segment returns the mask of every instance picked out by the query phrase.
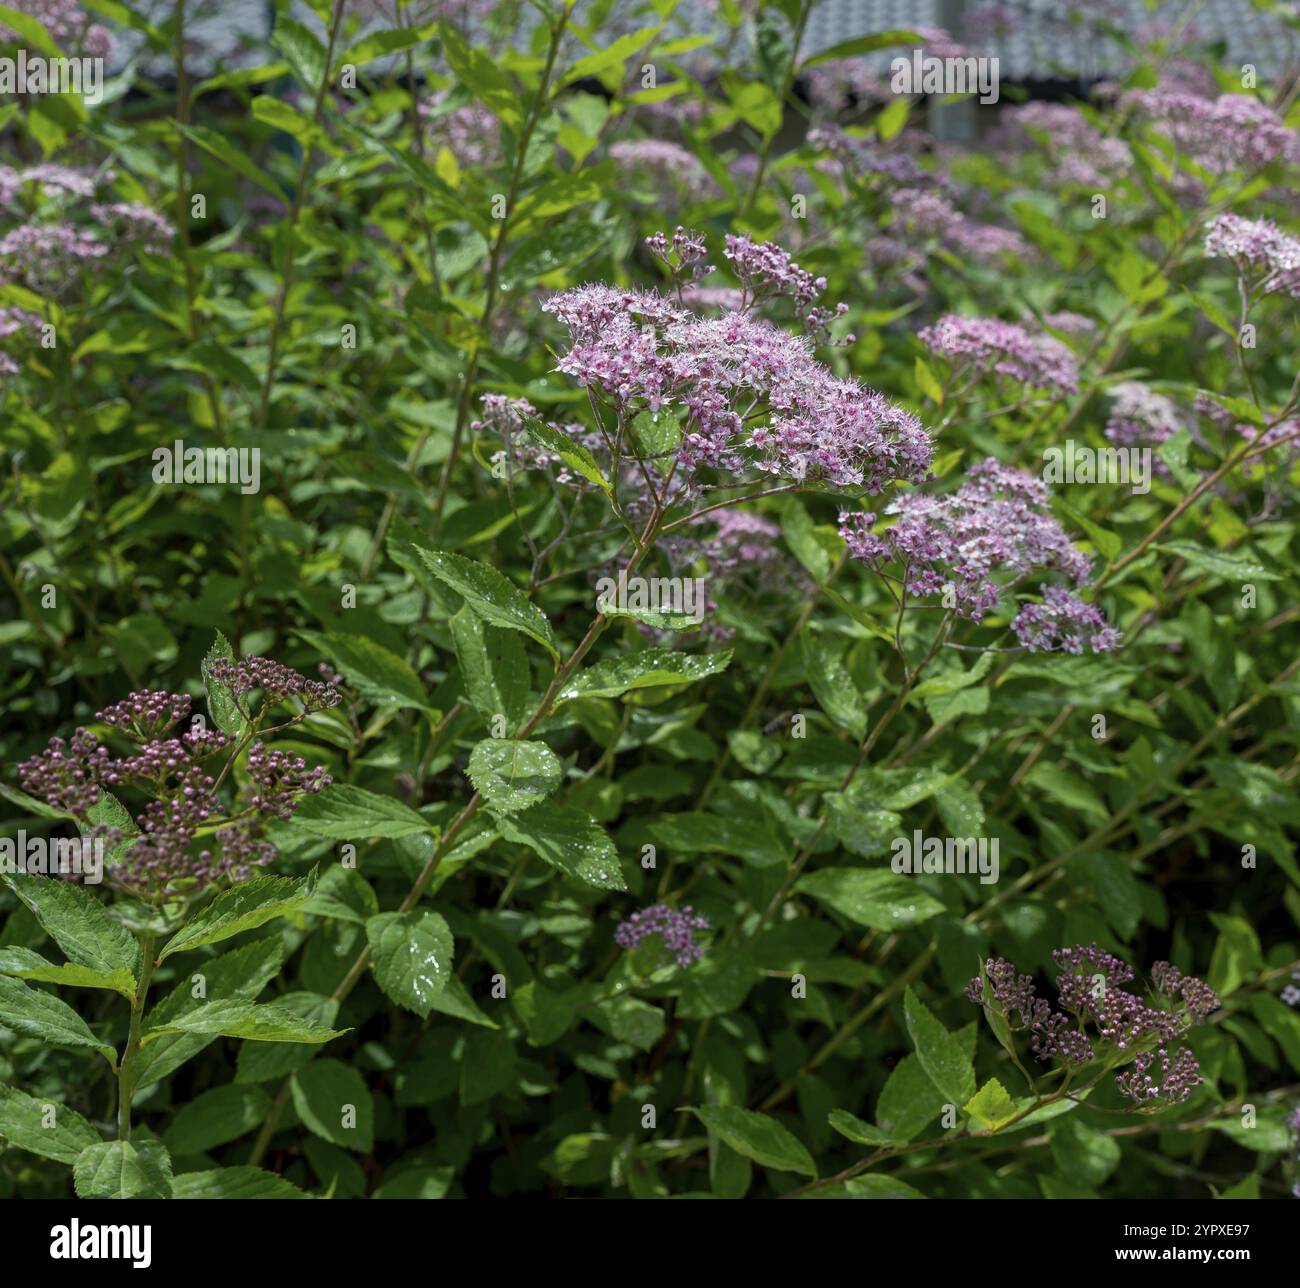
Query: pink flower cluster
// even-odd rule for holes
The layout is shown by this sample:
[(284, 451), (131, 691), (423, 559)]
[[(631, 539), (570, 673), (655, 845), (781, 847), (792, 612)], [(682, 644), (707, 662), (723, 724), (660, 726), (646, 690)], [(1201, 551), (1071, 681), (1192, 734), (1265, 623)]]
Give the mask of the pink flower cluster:
[(823, 478), (838, 486), (863, 486), (873, 493), (898, 480), (922, 482), (928, 475), (933, 445), (918, 419), (880, 394), (836, 375), (813, 357), (809, 342), (753, 315), (754, 296), (785, 288), (804, 300), (819, 285), (789, 260), (738, 238), (730, 247), (747, 292), (748, 309), (703, 317), (658, 294), (593, 284), (562, 292), (542, 305), (568, 328), (570, 341), (557, 369), (608, 397), (622, 418), (667, 407), (680, 411), (684, 429), (678, 455), (679, 469), (689, 475), (705, 467), (741, 474), (753, 469), (791, 480)]
[[(1179, 431), (1182, 419), (1173, 401), (1138, 381), (1122, 381), (1111, 386), (1108, 392), (1111, 402), (1110, 414), (1104, 432), (1107, 439), (1122, 447), (1157, 447)], [(1168, 474), (1168, 467), (1157, 458), (1154, 462), (1156, 473)]]
[[(115, 42), (109, 29), (95, 22), (76, 0), (10, 0), (8, 7), (37, 20), (43, 25), (56, 45), (67, 55), (79, 54), (91, 57), (108, 58), (113, 54)], [(19, 38), (0, 21), (0, 40), (11, 40)]]
[(1189, 93), (1157, 89), (1129, 91), (1120, 102), (1153, 123), (1204, 168), (1219, 173), (1234, 170), (1255, 170), (1279, 160), (1293, 162), (1300, 159), (1300, 139), (1271, 108), (1254, 98), (1243, 95), (1226, 94), (1214, 100)]
[[(516, 399), (497, 394), (483, 395), (481, 418), (470, 423), (473, 432), (493, 434), (501, 439), (503, 446), (490, 457), (494, 466), (504, 465), (513, 471), (556, 469), (555, 479), (558, 483), (580, 489), (590, 486), (586, 479), (569, 469), (560, 456), (549, 451), (525, 432), (525, 418), (541, 418), (538, 410), (525, 398)], [(604, 453), (604, 444), (599, 435), (589, 431), (579, 424), (547, 421), (547, 425), (597, 454)]]
[(1104, 190), (1132, 169), (1132, 157), (1127, 144), (1121, 140), (1105, 136), (1078, 110), (1065, 104), (1042, 102), (1032, 102), (1007, 109), (1007, 119), (1023, 131), (1041, 139), (1053, 166), (1056, 180), (1060, 184), (1075, 185), (1092, 190)]
[(1063, 587), (1050, 585), (1044, 589), (1041, 603), (1023, 603), (1011, 626), (1022, 645), (1030, 652), (1062, 651), (1073, 654), (1083, 653), (1086, 644), (1094, 653), (1113, 651), (1119, 644), (1120, 633), (1109, 625), (1097, 607), (1079, 599)]
[[(844, 511), (840, 515), (840, 533), (853, 556), (877, 571), (894, 562), (902, 566), (905, 587), (912, 594), (928, 597), (950, 587), (956, 613), (977, 622), (996, 607), (1004, 590), (1032, 572), (1051, 570), (1061, 573), (1077, 584), (1086, 581), (1091, 561), (1073, 546), (1049, 508), (1049, 492), (1042, 480), (989, 459), (971, 468), (967, 481), (953, 493), (939, 496), (916, 491), (899, 496), (886, 510), (898, 520), (878, 534), (871, 530), (875, 515)], [(1027, 647), (1048, 647), (1056, 637), (1050, 632), (1038, 646), (1026, 619)], [(1102, 635), (1101, 645), (1114, 647), (1112, 636)], [(1003, 583), (994, 574), (1010, 574)]]
[[(1121, 986), (1134, 980), (1134, 970), (1125, 961), (1093, 944), (1052, 950), (1061, 973), (1056, 977), (1061, 1012), (1037, 995), (1032, 976), (1020, 974), (1005, 959), (989, 958), (981, 975), (971, 979), (965, 995), (971, 1002), (997, 1014), (1012, 1031), (1027, 1030), (1033, 1034), (1032, 1047), (1039, 1060), (1054, 1058), (1067, 1065), (1082, 1065), (1096, 1058), (1112, 1059), (1123, 1054), (1132, 1056), (1131, 1069), (1114, 1077), (1120, 1094), (1152, 1108), (1184, 1102), (1201, 1079), (1197, 1059), (1184, 1047), (1171, 1053), (1169, 1046), (1221, 1005), (1218, 997), (1204, 982), (1184, 975), (1168, 962), (1156, 962), (1151, 971), (1157, 1002), (1151, 1006)], [(1159, 1061), (1159, 1080), (1151, 1076), (1152, 1061)]]
[(967, 317), (951, 314), (919, 332), (918, 338), (934, 355), (945, 358), (958, 374), (970, 373), (997, 374), (1022, 384), (1045, 390), (1072, 393), (1078, 390), (1078, 371), (1075, 357), (1065, 345), (1049, 335), (1032, 333), (1016, 324), (993, 318)]
[(500, 128), (498, 120), (488, 109), (476, 103), (450, 108), (445, 107), (450, 92), (442, 90), (417, 106), (417, 113), (426, 126), (435, 143), (446, 146), (461, 168), (478, 169), (496, 162), (500, 155)]
[(16, 214), (22, 221), (0, 233), (0, 282), (16, 280), (45, 295), (59, 295), (80, 271), (118, 250), (137, 245), (157, 252), (166, 246), (173, 236), (171, 225), (161, 215), (138, 202), (94, 202), (95, 191), (104, 178), (50, 163), (20, 171), (0, 164), (0, 212)]
[(1242, 274), (1252, 279), (1252, 288), (1266, 294), (1280, 291), (1300, 299), (1300, 240), (1284, 233), (1268, 220), (1249, 220), (1233, 214), (1222, 214), (1210, 222), (1206, 230), (1205, 250), (1208, 257), (1222, 257), (1234, 260)]
[(976, 262), (993, 262), (1009, 254), (1027, 259), (1033, 251), (1024, 238), (1015, 231), (969, 219), (945, 196), (936, 191), (904, 188), (893, 194), (892, 201), (896, 226), (902, 227), (911, 237), (937, 240), (959, 255)]
[(693, 153), (677, 143), (660, 139), (637, 139), (616, 142), (609, 147), (609, 156), (624, 169), (646, 173), (660, 183), (669, 183), (681, 189), (692, 198), (702, 197), (714, 191), (716, 186), (708, 173)]

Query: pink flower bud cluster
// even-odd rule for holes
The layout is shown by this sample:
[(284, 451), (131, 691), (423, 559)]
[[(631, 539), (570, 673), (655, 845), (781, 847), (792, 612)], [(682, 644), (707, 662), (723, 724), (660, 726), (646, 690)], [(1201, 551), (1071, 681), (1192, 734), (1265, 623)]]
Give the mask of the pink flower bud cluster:
[(336, 688), (321, 681), (311, 681), (293, 669), (271, 659), (262, 657), (254, 657), (236, 661), (218, 658), (208, 669), (214, 679), (230, 687), (236, 699), (258, 690), (262, 692), (264, 708), (295, 698), (302, 702), (306, 711), (317, 711), (332, 708), (341, 701), (341, 695)]
[[(113, 731), (137, 744), (134, 750), (116, 758), (87, 729), (78, 729), (69, 746), (60, 737), (17, 767), (24, 791), (76, 816), (86, 829), (90, 811), (104, 802), (108, 789), (125, 793), (112, 814), (131, 813), (131, 796), (143, 796), (132, 825), (101, 826), (99, 832), (117, 852), (108, 876), (116, 885), (142, 898), (154, 899), (193, 890), (218, 880), (240, 880), (275, 857), (275, 847), (260, 838), (264, 819), (289, 819), (304, 796), (317, 793), (332, 782), (323, 765), (309, 768), (301, 755), (269, 749), (259, 740), (249, 750), (245, 769), (254, 788), (243, 800), (229, 760), (215, 779), (202, 762), (227, 750), (234, 756), (244, 749), (226, 734), (197, 724), (178, 737), (161, 736), (190, 714), (189, 696), (143, 689), (99, 712), (96, 718)], [(311, 681), (269, 659), (254, 658), (241, 662), (217, 662), (209, 674), (241, 697), (258, 688), (267, 696), (262, 710), (293, 695), (304, 703), (302, 715), (337, 703), (342, 695), (331, 685)], [(222, 801), (219, 785), (229, 779), (232, 801)]]
[[(1122, 987), (1134, 979), (1133, 967), (1094, 944), (1052, 950), (1060, 971), (1056, 979), (1061, 1011), (1038, 996), (1032, 976), (1017, 973), (1012, 963), (994, 957), (985, 962), (983, 974), (972, 979), (964, 993), (970, 1002), (991, 1008), (1012, 1030), (1032, 1033), (1032, 1049), (1039, 1060), (1055, 1059), (1069, 1066), (1124, 1054), (1133, 1056), (1129, 1071), (1115, 1076), (1115, 1086), (1126, 1097), (1153, 1107), (1182, 1103), (1201, 1080), (1196, 1059), (1185, 1047), (1170, 1053), (1169, 1045), (1220, 1006), (1220, 999), (1204, 982), (1184, 975), (1167, 962), (1155, 962), (1151, 972), (1159, 1004), (1148, 1005)], [(1153, 1061), (1159, 1062), (1159, 1079), (1150, 1074)]]

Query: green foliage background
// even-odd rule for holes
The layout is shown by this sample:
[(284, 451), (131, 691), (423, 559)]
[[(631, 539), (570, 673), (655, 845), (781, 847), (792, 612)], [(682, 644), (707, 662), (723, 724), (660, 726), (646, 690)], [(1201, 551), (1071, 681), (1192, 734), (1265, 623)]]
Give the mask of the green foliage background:
[[(6, 834), (60, 827), (13, 793), (12, 766), (134, 688), (204, 693), (200, 668), (216, 634), (312, 674), (326, 660), (344, 677), (348, 702), (296, 729), (289, 742), (337, 781), (273, 834), (295, 897), (230, 941), (184, 945), (153, 971), (154, 1024), (183, 1014), (191, 974), (340, 1037), (283, 1042), (178, 1030), (138, 1076), (131, 1146), (115, 1142), (111, 1061), (0, 1026), (0, 1194), (92, 1193), (369, 1197), (831, 1193), (861, 1196), (1267, 1195), (1285, 1191), (1300, 1062), (1300, 1013), (1280, 1000), (1298, 949), (1295, 457), (1246, 461), (1237, 435), (1180, 433), (1150, 494), (1076, 484), (1058, 489), (1056, 514), (1097, 562), (1100, 602), (1126, 639), (1115, 656), (945, 654), (914, 684), (903, 681), (929, 644), (924, 624), (896, 651), (890, 601), (843, 549), (836, 513), (857, 502), (820, 485), (747, 503), (781, 528), (776, 584), (739, 579), (718, 597), (726, 644), (683, 633), (651, 646), (633, 620), (597, 616), (589, 572), (618, 557), (622, 536), (601, 495), (492, 473), (496, 442), (472, 429), (484, 393), (526, 397), (547, 420), (593, 422), (584, 392), (553, 370), (562, 336), (538, 300), (579, 281), (661, 282), (643, 238), (676, 225), (776, 238), (847, 304), (855, 341), (824, 360), (918, 410), (934, 434), (940, 488), (986, 454), (1026, 465), (1068, 436), (1101, 447), (1107, 382), (1135, 373), (1186, 406), (1207, 390), (1240, 421), (1264, 427), (1294, 405), (1296, 302), (1273, 295), (1256, 309), (1258, 348), (1238, 350), (1235, 277), (1201, 252), (1205, 209), (1184, 196), (1190, 161), (1129, 117), (1080, 108), (1129, 147), (1134, 165), (1110, 179), (1105, 220), (1036, 146), (1011, 157), (970, 149), (933, 158), (981, 213), (1023, 233), (1036, 255), (984, 267), (927, 246), (920, 295), (865, 263), (863, 246), (889, 222), (881, 183), (800, 143), (803, 5), (763, 6), (755, 61), (720, 37), (721, 75), (700, 71), (708, 41), (673, 34), (671, 0), (656, 0), (615, 29), (611, 5), (535, 4), (530, 37), (508, 41), (518, 7), (502, 5), (472, 41), (413, 6), (380, 37), (318, 0), (310, 29), (281, 13), (261, 67), (122, 95), (97, 110), (51, 96), (0, 107), (6, 160), (111, 168), (114, 197), (163, 211), (178, 231), (169, 254), (125, 249), (52, 294), (0, 283), (0, 304), (29, 309), (56, 326), (57, 348), (31, 348), (0, 390), (0, 439), (8, 461), (0, 513), (0, 741)], [(1095, 941), (1144, 969), (1161, 957), (1209, 980), (1225, 1006), (1189, 1038), (1206, 1080), (1187, 1104), (1128, 1122), (1111, 1090), (1005, 1125), (1028, 1089), (961, 990), (991, 952), (1045, 977), (1054, 946)], [(915, 333), (943, 311), (1020, 318), (1070, 309), (1094, 321), (1080, 395), (1005, 414), (979, 389), (956, 402)], [(999, 839), (1001, 883), (890, 874), (886, 839), (918, 829)], [(692, 904), (713, 923), (702, 963), (684, 970), (614, 946), (617, 921), (661, 897)], [(152, 452), (174, 441), (261, 449), (262, 491), (153, 485)], [(438, 85), (495, 115), (500, 135), (476, 166), (416, 126), (416, 101)], [(660, 105), (713, 183), (704, 195), (617, 164), (608, 145), (664, 131)], [(1295, 165), (1208, 182), (1212, 204), (1295, 230)], [(128, 1005), (110, 990), (60, 986), (97, 1045), (128, 1042)], [(0, 949), (54, 953), (61, 942), (10, 889), (0, 895)], [(849, 118), (858, 137), (902, 147), (917, 124), (898, 103)], [(398, 956), (414, 941), (446, 965), (432, 992), (402, 981)], [(184, 34), (102, 0), (86, 7), (137, 28), (163, 53)], [(1164, 54), (1136, 48), (1128, 86), (1159, 84)], [(55, 1146), (30, 1121), (35, 1102), (67, 1107)], [(722, 30), (753, 30), (754, 17), (723, 4)]]

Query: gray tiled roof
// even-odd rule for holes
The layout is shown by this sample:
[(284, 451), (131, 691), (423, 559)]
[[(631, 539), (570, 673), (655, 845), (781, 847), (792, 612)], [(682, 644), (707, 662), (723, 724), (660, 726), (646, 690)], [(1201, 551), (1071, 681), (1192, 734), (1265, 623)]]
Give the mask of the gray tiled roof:
[[(1001, 77), (1010, 81), (1061, 78), (1093, 80), (1117, 75), (1129, 62), (1120, 44), (1104, 34), (1106, 22), (1130, 34), (1151, 27), (1154, 15), (1144, 0), (1093, 0), (1086, 4), (1068, 4), (1063, 0), (999, 0), (997, 7), (1011, 15), (1010, 30), (1003, 36), (990, 31), (989, 37), (965, 41), (980, 52), (999, 56)], [(1225, 41), (1225, 65), (1255, 64), (1263, 76), (1271, 75), (1296, 62), (1300, 44), (1280, 19), (1257, 10), (1250, 0), (1208, 0), (1195, 13), (1188, 35), (1201, 42)], [(950, 15), (963, 12), (976, 17), (984, 5), (936, 0), (824, 0), (811, 14), (805, 42), (812, 53), (865, 33), (922, 26), (961, 29)], [(1165, 15), (1176, 14), (1184, 5), (1165, 5)], [(890, 55), (884, 53), (874, 60), (886, 66)]]
[[(1146, 28), (1153, 20), (1145, 0), (1092, 0), (1087, 4), (1068, 5), (1064, 0), (999, 0), (999, 7), (1015, 17), (1010, 31), (967, 41), (980, 52), (999, 56), (1001, 78), (1009, 82), (1057, 78), (1092, 80), (1114, 76), (1128, 65), (1122, 46), (1104, 34), (1104, 20), (1129, 33)], [(956, 14), (978, 12), (982, 5), (975, 0), (821, 0), (810, 16), (803, 49), (814, 53), (857, 36), (884, 30), (944, 26), (960, 31)], [(1196, 11), (1191, 32), (1199, 40), (1225, 42), (1225, 65), (1254, 64), (1266, 79), (1300, 60), (1300, 40), (1276, 17), (1257, 10), (1250, 0), (1208, 0)], [(202, 51), (195, 56), (193, 69), (202, 75), (215, 69), (256, 65), (265, 59), (265, 42), (271, 28), (273, 8), (269, 0), (210, 0), (191, 5), (187, 29)], [(683, 0), (675, 20), (694, 30), (708, 30), (710, 10), (692, 0)], [(140, 10), (157, 22), (172, 13), (175, 0), (140, 0)], [(125, 57), (140, 51), (141, 37), (124, 31), (119, 46)], [(311, 27), (320, 25), (303, 0), (295, 0), (294, 15)], [(169, 59), (142, 57), (144, 68), (153, 75), (167, 73)], [(892, 55), (886, 51), (868, 58), (883, 69)], [(1182, 9), (1183, 5), (1166, 6), (1166, 13)]]

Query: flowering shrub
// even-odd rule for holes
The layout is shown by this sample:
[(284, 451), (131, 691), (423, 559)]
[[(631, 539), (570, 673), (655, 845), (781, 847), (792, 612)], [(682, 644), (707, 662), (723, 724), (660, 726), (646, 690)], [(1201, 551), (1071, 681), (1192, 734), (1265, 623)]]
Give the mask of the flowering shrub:
[(898, 31), (812, 48), (809, 0), (707, 6), (710, 35), (686, 35), (672, 1), (280, 5), (268, 41), (219, 49), (208, 8), (33, 2), (7, 8), (0, 50), (109, 60), (104, 99), (24, 91), (0, 108), (0, 705), (0, 1197), (1267, 1197), (1295, 1189), (1300, 1127), (1300, 916), (1296, 510), (1300, 465), (1299, 81), (1262, 49), (1250, 76), (1178, 21), (1111, 41), (1115, 76), (1065, 103), (894, 85), (889, 58), (979, 58), (1018, 18), (991, 5), (963, 31)]

